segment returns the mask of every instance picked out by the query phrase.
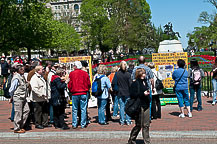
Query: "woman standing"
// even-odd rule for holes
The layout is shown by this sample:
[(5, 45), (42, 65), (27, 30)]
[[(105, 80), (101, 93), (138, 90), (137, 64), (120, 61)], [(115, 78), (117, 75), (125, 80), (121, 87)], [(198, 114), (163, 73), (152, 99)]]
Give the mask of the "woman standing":
[[(184, 110), (184, 105), (185, 103), (185, 105), (187, 108), (188, 113), (188, 117), (192, 118), (192, 114), (190, 110), (190, 104), (188, 90), (188, 73), (185, 69), (185, 61), (181, 59), (180, 58), (177, 62), (177, 64), (179, 68), (173, 72), (172, 77), (174, 81), (175, 79), (175, 91), (178, 101), (179, 106), (180, 108), (181, 114), (179, 116), (180, 118), (184, 118), (185, 117)], [(183, 105), (183, 101), (184, 103)]]
[(154, 88), (153, 88), (154, 90), (152, 94), (152, 104), (151, 108), (152, 114), (151, 112), (152, 118), (153, 119), (161, 118), (161, 108), (160, 99), (160, 95), (163, 93), (162, 90), (163, 89), (157, 90), (155, 84), (157, 80), (157, 79), (162, 80), (162, 76), (161, 76), (160, 72), (158, 72), (155, 68), (155, 64), (152, 62), (151, 61), (148, 65), (151, 69), (153, 73), (154, 77)]
[(98, 97), (98, 123), (101, 125), (106, 125), (108, 124), (105, 117), (105, 111), (107, 103), (107, 100), (109, 96), (109, 92), (108, 92), (111, 87), (111, 83), (109, 79), (106, 75), (107, 71), (107, 67), (105, 65), (101, 65), (103, 66), (99, 67), (98, 72), (98, 76), (97, 74), (96, 78), (100, 78), (101, 80), (101, 88), (103, 92), (101, 96)]
[(136, 71), (135, 75), (136, 81), (133, 82), (130, 88), (130, 97), (131, 99), (135, 99), (139, 98), (140, 100), (141, 110), (139, 114), (135, 118), (135, 126), (131, 131), (130, 137), (128, 141), (128, 144), (135, 144), (136, 142), (137, 135), (138, 135), (141, 129), (142, 129), (142, 133), (144, 142), (146, 144), (150, 144), (149, 128), (150, 126), (150, 107), (149, 109), (150, 103), (150, 99), (149, 95), (150, 95), (148, 86), (146, 78), (146, 71), (142, 68), (138, 68)]
[(64, 130), (70, 129), (69, 128), (66, 123), (65, 124), (64, 118), (66, 103), (64, 92), (67, 86), (68, 80), (66, 81), (61, 80), (61, 76), (63, 76), (63, 70), (59, 69), (57, 69), (56, 72), (57, 73), (53, 75), (51, 79), (51, 103), (53, 107), (54, 123), (55, 128), (60, 128)]
[(196, 95), (198, 103), (197, 110), (200, 111), (202, 110), (202, 106), (201, 93), (201, 81), (204, 76), (204, 71), (199, 67), (198, 62), (196, 59), (192, 59), (190, 62), (190, 67), (188, 71), (188, 76), (190, 80), (189, 88), (190, 90), (190, 109), (192, 113), (193, 108), (193, 104), (195, 92), (196, 92)]
[[(120, 107), (120, 125), (124, 125), (126, 121), (127, 126), (131, 124), (131, 118), (126, 114), (125, 113), (124, 108), (125, 110), (125, 105), (127, 101), (130, 97), (130, 87), (132, 82), (131, 78), (131, 74), (128, 72), (127, 71), (127, 63), (124, 61), (123, 60), (120, 64), (120, 70), (116, 73), (114, 77), (118, 78), (117, 79), (117, 85), (118, 89), (117, 94), (118, 100)], [(113, 79), (112, 84), (116, 85), (115, 84), (115, 81)]]
[(213, 100), (212, 105), (214, 106), (215, 105), (217, 100), (216, 100), (217, 86), (217, 57), (215, 60), (215, 63), (212, 68), (213, 74), (212, 84), (213, 86)]

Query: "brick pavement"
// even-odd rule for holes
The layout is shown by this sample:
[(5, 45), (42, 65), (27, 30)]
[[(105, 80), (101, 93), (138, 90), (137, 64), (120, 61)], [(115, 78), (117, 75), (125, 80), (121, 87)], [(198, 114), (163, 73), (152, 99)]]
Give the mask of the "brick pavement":
[[(193, 110), (193, 118), (187, 118), (189, 117), (181, 118), (178, 117), (179, 113), (179, 109), (177, 105), (171, 105), (163, 106), (162, 109), (162, 119), (152, 120), (150, 131), (216, 131), (217, 129), (217, 105), (215, 106), (211, 106), (212, 98), (208, 98), (204, 97), (202, 98), (203, 102), (203, 111), (198, 112), (197, 110)], [(91, 120), (92, 123), (86, 128), (82, 130), (79, 126), (77, 129), (71, 129), (66, 131), (130, 131), (134, 125), (134, 124), (130, 126), (120, 126), (119, 123), (119, 119), (116, 118), (113, 122), (109, 120), (109, 125), (102, 126), (98, 124), (96, 119), (97, 117), (97, 108), (89, 108), (88, 110), (90, 114)], [(0, 101), (0, 132), (12, 132), (13, 130), (13, 125), (8, 118), (9, 116), (10, 118), (11, 105), (6, 101)], [(42, 129), (44, 130), (36, 129), (32, 125), (32, 130), (28, 131), (31, 132), (55, 132), (53, 131), (59, 132), (63, 130), (55, 129), (54, 127), (48, 128)], [(71, 119), (72, 121), (71, 114), (70, 114), (68, 119), (66, 119), (70, 127), (71, 127)], [(71, 108), (69, 108), (65, 111), (67, 112), (71, 111)], [(196, 102), (194, 105), (195, 109), (196, 107)]]

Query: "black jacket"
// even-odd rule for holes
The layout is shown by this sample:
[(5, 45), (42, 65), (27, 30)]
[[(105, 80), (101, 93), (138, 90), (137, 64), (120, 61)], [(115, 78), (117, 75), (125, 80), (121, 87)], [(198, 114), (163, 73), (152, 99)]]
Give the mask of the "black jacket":
[(51, 81), (51, 103), (53, 106), (57, 106), (62, 105), (66, 103), (64, 95), (64, 91), (66, 87), (66, 83), (61, 81), (60, 77), (59, 77), (55, 75), (53, 75)]
[[(150, 103), (150, 96), (145, 96), (144, 93), (147, 89), (148, 91), (147, 82), (146, 80), (139, 79), (135, 79), (137, 80), (133, 82), (130, 88), (130, 97), (131, 99), (135, 99), (140, 98), (140, 103), (142, 107), (146, 110), (148, 107), (149, 109)], [(143, 83), (144, 80), (145, 86)]]
[[(124, 96), (129, 97), (130, 95), (130, 91), (129, 93), (131, 82), (132, 84), (131, 75), (130, 73), (125, 71), (120, 70), (116, 73), (117, 77), (117, 81), (118, 89), (117, 96)], [(112, 84), (114, 84), (114, 81), (112, 81)]]
[(8, 74), (9, 64), (7, 62), (3, 62), (2, 64), (1, 62), (1, 74), (4, 75)]

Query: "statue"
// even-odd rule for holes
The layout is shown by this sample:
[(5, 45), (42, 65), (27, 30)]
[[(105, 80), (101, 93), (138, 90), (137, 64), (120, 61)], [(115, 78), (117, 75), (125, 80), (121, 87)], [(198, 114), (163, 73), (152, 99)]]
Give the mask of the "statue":
[(167, 22), (169, 23), (165, 25), (164, 28), (164, 34), (166, 34), (171, 37), (169, 38), (171, 39), (177, 35), (180, 39), (181, 37), (179, 33), (180, 32), (174, 32), (173, 30), (173, 26), (171, 22)]

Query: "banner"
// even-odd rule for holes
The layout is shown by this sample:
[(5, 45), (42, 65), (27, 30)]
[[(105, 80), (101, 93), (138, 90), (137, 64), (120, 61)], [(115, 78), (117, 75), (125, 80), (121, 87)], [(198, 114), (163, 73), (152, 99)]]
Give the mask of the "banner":
[(152, 56), (152, 62), (156, 63), (155, 64), (155, 67), (157, 71), (159, 71), (163, 79), (163, 83), (165, 88), (171, 88), (173, 87), (175, 82), (174, 81), (172, 78), (172, 74), (174, 70), (178, 68), (177, 63), (177, 62), (179, 59), (183, 59), (184, 60), (186, 64), (186, 68), (188, 68), (188, 57), (187, 52), (182, 52), (178, 53), (153, 53)]

